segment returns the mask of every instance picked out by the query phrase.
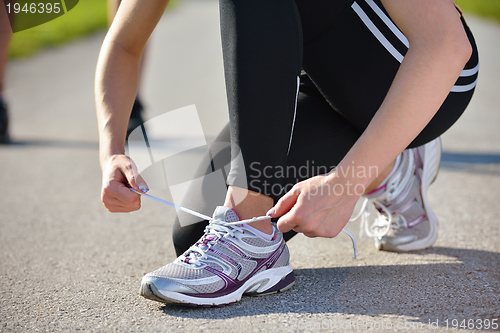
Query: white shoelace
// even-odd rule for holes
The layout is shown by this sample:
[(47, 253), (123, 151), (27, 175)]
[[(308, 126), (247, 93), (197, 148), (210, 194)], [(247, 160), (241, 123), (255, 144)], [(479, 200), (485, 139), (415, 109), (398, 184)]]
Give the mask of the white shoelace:
[[(223, 238), (234, 237), (234, 234), (236, 231), (243, 232), (244, 228), (237, 226), (242, 224), (241, 221), (228, 223), (220, 220), (211, 220), (204, 230), (204, 236), (201, 243), (197, 243), (190, 247), (183, 260), (181, 256), (177, 259), (185, 263), (193, 264), (196, 266), (200, 266), (203, 259), (207, 259), (206, 250), (216, 243), (217, 240)], [(235, 223), (239, 225), (233, 224)]]
[[(233, 230), (244, 230), (237, 226), (242, 224), (246, 224), (263, 220), (272, 219), (268, 216), (261, 216), (235, 222), (227, 222), (215, 219), (206, 215), (197, 212), (151, 195), (137, 191), (131, 187), (130, 190), (142, 196), (144, 196), (159, 202), (170, 206), (187, 213), (210, 221), (209, 225), (205, 228), (205, 233), (213, 233), (219, 237), (235, 236)], [(206, 255), (204, 251), (196, 246), (192, 246), (190, 249), (189, 257), (190, 263), (192, 259), (194, 263), (202, 258), (206, 259)], [(357, 259), (357, 247), (355, 239), (352, 233), (345, 229), (341, 230), (350, 237), (353, 245), (354, 259)], [(202, 257), (192, 257), (195, 253), (199, 253)], [(196, 251), (194, 253), (190, 250)], [(221, 231), (224, 235), (220, 234)]]
[[(389, 232), (392, 221), (392, 214), (388, 209), (383, 203), (376, 199), (371, 199), (365, 198), (363, 202), (362, 206), (358, 214), (354, 217), (349, 220), (349, 222), (354, 222), (361, 218), (360, 235), (361, 238), (363, 230), (370, 237), (377, 237), (377, 238), (385, 236)], [(368, 218), (372, 213), (369, 209), (373, 209), (376, 207), (380, 208), (385, 214), (387, 218), (376, 209), (376, 217), (370, 227)]]
[[(401, 195), (412, 178), (414, 173), (413, 167), (409, 170), (404, 170), (406, 172), (393, 175), (387, 183), (384, 193), (376, 198), (365, 198), (359, 213), (354, 217), (349, 220), (349, 222), (353, 222), (361, 218), (360, 237), (361, 237), (363, 229), (369, 237), (384, 237), (389, 231), (393, 222), (398, 225), (402, 225), (406, 224), (406, 219), (400, 214), (393, 215), (384, 202), (391, 202), (397, 197)], [(409, 166), (414, 166), (414, 155), (411, 151), (407, 156)], [(367, 218), (373, 213), (376, 216), (370, 226)], [(402, 159), (400, 163), (403, 163)]]

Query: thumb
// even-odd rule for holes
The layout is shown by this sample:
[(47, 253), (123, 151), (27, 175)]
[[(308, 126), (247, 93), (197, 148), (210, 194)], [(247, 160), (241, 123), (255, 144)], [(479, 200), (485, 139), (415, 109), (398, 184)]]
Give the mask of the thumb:
[(288, 192), (277, 202), (275, 206), (268, 211), (267, 215), (271, 217), (278, 217), (282, 216), (291, 210), (297, 201), (297, 199), (299, 195), (299, 191), (293, 188), (292, 189), (292, 190)]
[(134, 162), (130, 159), (130, 166), (123, 170), (123, 173), (129, 184), (132, 188), (138, 191), (145, 193), (149, 191), (149, 187), (148, 186), (142, 177), (139, 173), (137, 168)]

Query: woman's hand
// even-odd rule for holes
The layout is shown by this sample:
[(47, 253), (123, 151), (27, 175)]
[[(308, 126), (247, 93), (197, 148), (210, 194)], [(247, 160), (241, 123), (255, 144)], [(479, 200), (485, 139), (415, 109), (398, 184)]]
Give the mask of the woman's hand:
[(286, 193), (270, 211), (268, 215), (272, 217), (277, 217), (281, 216), (277, 223), (278, 229), (282, 232), (286, 232), (292, 230), (302, 233), (309, 237), (321, 237), (332, 238), (339, 234), (350, 218), (359, 197), (364, 191), (364, 187), (356, 184), (334, 172), (330, 172), (329, 174), (316, 176), (296, 184), (290, 191)]
[(102, 165), (103, 177), (103, 181), (102, 186), (101, 199), (106, 208), (111, 212), (130, 212), (138, 210), (141, 206), (140, 195), (132, 192), (129, 188), (131, 187), (138, 191), (145, 192), (149, 190), (145, 182), (139, 174), (133, 161), (128, 156), (121, 154), (111, 155)]

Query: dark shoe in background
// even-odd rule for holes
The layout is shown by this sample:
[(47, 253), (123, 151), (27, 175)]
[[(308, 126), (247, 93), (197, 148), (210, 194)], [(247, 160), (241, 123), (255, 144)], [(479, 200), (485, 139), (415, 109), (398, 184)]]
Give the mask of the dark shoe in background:
[(7, 105), (2, 101), (0, 101), (0, 144), (5, 144), (10, 142), (10, 140), (8, 132), (8, 118)]
[(143, 106), (138, 96), (136, 96), (131, 113), (128, 125), (126, 137), (128, 139), (129, 136), (132, 131), (139, 126), (143, 124), (144, 121), (142, 115), (143, 110)]

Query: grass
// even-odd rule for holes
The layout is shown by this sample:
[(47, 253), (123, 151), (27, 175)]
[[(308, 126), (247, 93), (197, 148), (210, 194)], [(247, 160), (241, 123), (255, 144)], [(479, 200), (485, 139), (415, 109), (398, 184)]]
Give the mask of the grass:
[(84, 36), (95, 31), (106, 28), (107, 24), (107, 7), (106, 0), (80, 0), (78, 4), (71, 10), (64, 15), (46, 23), (30, 29), (14, 33), (12, 36), (9, 48), (9, 58), (18, 58), (30, 56), (42, 48), (48, 46), (59, 45), (79, 37)]
[(492, 19), (500, 23), (500, 0), (455, 0), (456, 2), (463, 10), (465, 12), (471, 13), (485, 18)]
[[(105, 29), (107, 28), (107, 0), (80, 0), (76, 6), (65, 14), (53, 20), (46, 23), (27, 30), (20, 31), (13, 34), (11, 40), (9, 47), (9, 59), (29, 57), (41, 49), (47, 47), (60, 45), (72, 40), (85, 36), (93, 32)], [(169, 9), (176, 6), (177, 2), (172, 0), (169, 5)]]

